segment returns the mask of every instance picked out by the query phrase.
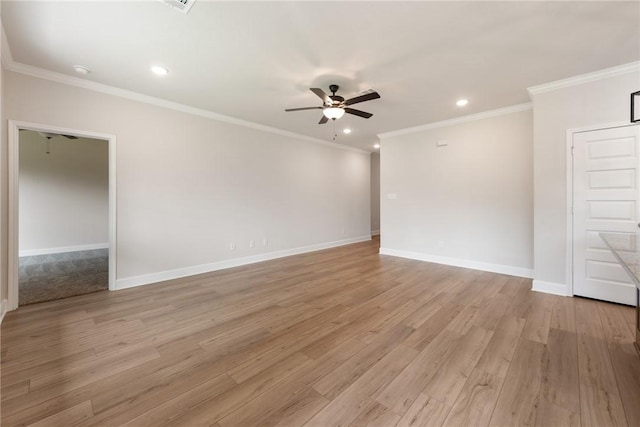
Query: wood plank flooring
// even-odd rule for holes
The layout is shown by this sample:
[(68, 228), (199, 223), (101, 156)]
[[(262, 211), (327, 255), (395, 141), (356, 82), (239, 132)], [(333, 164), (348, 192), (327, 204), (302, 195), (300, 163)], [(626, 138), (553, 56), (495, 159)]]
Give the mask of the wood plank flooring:
[(568, 426), (640, 426), (640, 360), (633, 346), (633, 308), (576, 298), (566, 298), (531, 292), (531, 281), (526, 279), (378, 255), (378, 240), (368, 242), (116, 292), (106, 292), (28, 306), (8, 314), (2, 324), (1, 371), (1, 417), (3, 426), (327, 426), (515, 426), (519, 425)]

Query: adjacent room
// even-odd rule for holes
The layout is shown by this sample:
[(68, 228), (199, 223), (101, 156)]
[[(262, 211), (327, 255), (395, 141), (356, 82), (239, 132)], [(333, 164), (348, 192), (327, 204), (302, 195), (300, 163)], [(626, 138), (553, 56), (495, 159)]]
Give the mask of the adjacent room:
[(19, 255), (19, 305), (24, 305), (64, 298), (108, 289), (108, 228), (109, 161), (107, 141), (64, 135), (24, 130), (19, 133)]
[(0, 93), (0, 419), (3, 426), (485, 426), (555, 425), (640, 426), (640, 101), (640, 2), (223, 1), (201, 0), (0, 1), (1, 40)]

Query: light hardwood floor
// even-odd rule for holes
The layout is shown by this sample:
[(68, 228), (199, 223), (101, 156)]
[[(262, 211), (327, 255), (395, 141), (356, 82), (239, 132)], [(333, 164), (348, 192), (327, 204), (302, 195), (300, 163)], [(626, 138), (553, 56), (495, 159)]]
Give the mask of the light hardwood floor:
[(409, 426), (623, 425), (640, 426), (640, 360), (632, 345), (633, 309), (584, 299), (557, 297), (530, 291), (531, 280), (377, 255), (378, 241), (364, 243), (117, 292), (106, 292), (24, 307), (7, 315), (2, 325), (2, 425), (73, 426), (272, 426)]

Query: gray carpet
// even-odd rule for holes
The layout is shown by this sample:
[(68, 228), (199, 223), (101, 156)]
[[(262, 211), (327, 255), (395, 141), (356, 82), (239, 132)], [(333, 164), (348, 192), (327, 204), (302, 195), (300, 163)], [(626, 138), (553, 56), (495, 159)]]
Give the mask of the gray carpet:
[(108, 249), (93, 250), (34, 256), (19, 257), (19, 305), (23, 305), (58, 299), (100, 291), (108, 289)]

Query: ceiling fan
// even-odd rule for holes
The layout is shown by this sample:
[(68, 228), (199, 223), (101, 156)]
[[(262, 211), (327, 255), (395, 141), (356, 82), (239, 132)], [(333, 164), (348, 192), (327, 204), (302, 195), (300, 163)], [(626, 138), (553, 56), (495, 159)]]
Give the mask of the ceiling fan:
[(62, 136), (68, 139), (78, 139), (78, 137), (71, 135), (58, 134), (47, 132), (38, 132), (38, 134), (47, 139), (50, 140), (58, 136)]
[(380, 95), (374, 91), (346, 100), (341, 96), (335, 94), (340, 89), (338, 85), (333, 84), (328, 87), (333, 95), (327, 95), (321, 88), (310, 88), (311, 91), (323, 100), (323, 105), (319, 107), (305, 107), (301, 108), (285, 109), (286, 112), (295, 111), (319, 109), (323, 110), (323, 115), (318, 124), (323, 124), (327, 123), (329, 119), (335, 120), (340, 118), (346, 113), (352, 114), (366, 119), (371, 118), (373, 114), (363, 111), (351, 108), (348, 106), (358, 103), (380, 98)]
[[(56, 133), (40, 131), (32, 131), (37, 133), (41, 136), (49, 140), (54, 138), (58, 136), (62, 136), (68, 139), (78, 139), (78, 137), (73, 135), (58, 134)], [(19, 129), (19, 131), (29, 131), (29, 129)]]
[[(46, 154), (50, 154), (51, 150), (51, 145), (50, 147), (51, 141), (52, 139), (58, 136), (61, 136), (65, 138), (73, 140), (78, 138), (77, 136), (71, 135), (59, 134), (48, 132), (41, 132), (37, 131), (37, 133), (41, 136), (46, 139), (45, 152)], [(28, 129), (20, 129), (20, 131), (24, 131)]]

